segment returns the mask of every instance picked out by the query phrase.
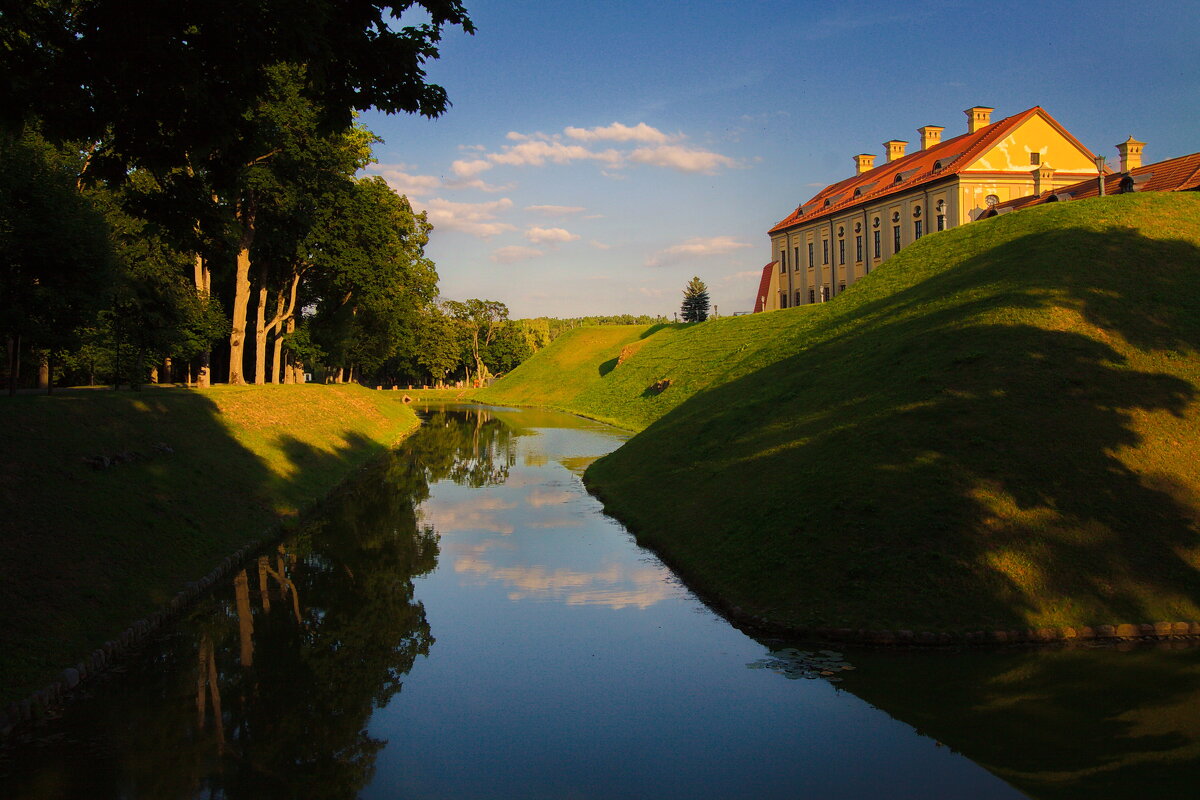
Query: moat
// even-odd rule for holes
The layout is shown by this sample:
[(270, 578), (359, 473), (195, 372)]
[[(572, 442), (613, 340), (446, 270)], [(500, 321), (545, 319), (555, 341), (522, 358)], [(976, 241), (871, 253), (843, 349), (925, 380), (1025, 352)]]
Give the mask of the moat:
[(580, 477), (587, 465), (625, 441), (617, 429), (559, 413), (471, 406), (429, 409), (418, 432), (335, 494), (299, 531), (256, 559), (156, 640), (140, 660), (97, 681), (55, 721), (21, 745), (0, 752), (0, 781), (6, 797), (172, 798), (309, 797), (420, 798), (1068, 798), (1185, 796), (1200, 776), (1200, 651), (1183, 643), (1141, 648), (1092, 647), (935, 652), (835, 649), (829, 644), (754, 640), (709, 610), (586, 493)]

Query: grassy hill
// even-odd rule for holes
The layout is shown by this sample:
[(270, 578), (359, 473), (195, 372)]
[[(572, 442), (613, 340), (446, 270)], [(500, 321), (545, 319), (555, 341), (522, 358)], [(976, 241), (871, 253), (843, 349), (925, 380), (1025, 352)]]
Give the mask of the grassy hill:
[[(1200, 195), (1145, 194), (1042, 206), (925, 237), (829, 304), (665, 329), (646, 337), (622, 364), (577, 386), (573, 372), (553, 370), (550, 348), (522, 366), (560, 384), (553, 390), (573, 409), (644, 431), (588, 470), (588, 483), (643, 542), (657, 549), (699, 589), (750, 612), (787, 624), (943, 630), (1200, 619), (1200, 266)], [(504, 400), (509, 378), (496, 384), (490, 399)], [(649, 387), (665, 378), (672, 383), (659, 394)]]
[(418, 420), (393, 392), (371, 392), (357, 386), (299, 386), (217, 387), (207, 390), (149, 389), (139, 392), (81, 391), (0, 399), (4, 414), (0, 434), (0, 617), (0, 704), (37, 687), (137, 619), (161, 608), (186, 582), (200, 578), (228, 554), (319, 500), (355, 467), (393, 443)]

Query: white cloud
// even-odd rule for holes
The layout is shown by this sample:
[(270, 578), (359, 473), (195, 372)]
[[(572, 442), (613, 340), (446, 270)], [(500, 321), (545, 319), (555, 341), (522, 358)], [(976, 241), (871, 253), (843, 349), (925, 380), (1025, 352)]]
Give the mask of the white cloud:
[(511, 200), (506, 198), (484, 203), (465, 203), (446, 200), (442, 198), (433, 198), (425, 203), (429, 221), (437, 228), (457, 230), (486, 239), (503, 232), (516, 230), (516, 227), (510, 224), (496, 221), (497, 212), (509, 209), (513, 205)]
[(451, 168), (455, 175), (461, 178), (471, 178), (483, 171), (491, 169), (494, 165), (490, 162), (483, 159), (473, 159), (469, 160), (456, 160), (452, 163)]
[(489, 193), (496, 193), (508, 191), (514, 188), (515, 184), (511, 183), (500, 185), (490, 184), (480, 179), (464, 180), (452, 181), (444, 183), (444, 187), (448, 189), (473, 189)]
[(571, 215), (580, 213), (586, 210), (584, 207), (574, 206), (552, 205), (533, 205), (525, 207), (525, 210), (547, 217), (558, 217)]
[(479, 144), (474, 145), (459, 145), (457, 149), (464, 151), (468, 151), (481, 152), (486, 150), (486, 146)]
[(439, 177), (428, 175), (414, 175), (406, 171), (409, 167), (405, 164), (380, 164), (375, 166), (368, 172), (382, 176), (393, 190), (410, 198), (428, 194), (441, 188), (442, 183)]
[(531, 259), (543, 255), (543, 251), (533, 248), (513, 245), (500, 248), (493, 251), (491, 257), (494, 262), (508, 264)]
[(733, 159), (715, 152), (699, 149), (695, 149), (674, 145), (662, 145), (663, 146), (637, 148), (628, 156), (632, 161), (649, 165), (670, 168), (686, 172), (700, 172), (710, 174), (715, 173), (720, 167), (735, 167), (737, 162)]
[(544, 228), (536, 226), (531, 226), (524, 235), (526, 239), (535, 244), (546, 243), (560, 243), (574, 241), (580, 238), (579, 234), (574, 234), (562, 228)]
[(642, 122), (630, 127), (619, 122), (615, 122), (608, 126), (585, 129), (577, 127), (568, 127), (563, 130), (569, 138), (585, 141), (609, 140), (623, 142), (633, 141), (652, 144), (663, 144), (683, 137), (680, 135), (670, 136)]
[(742, 282), (749, 279), (756, 279), (761, 277), (762, 270), (746, 270), (727, 275), (720, 279), (722, 283), (737, 282)]
[(558, 164), (565, 164), (578, 160), (595, 160), (611, 165), (619, 164), (623, 158), (616, 150), (593, 151), (579, 145), (567, 145), (560, 142), (552, 142), (537, 140), (529, 140), (513, 146), (506, 146), (502, 153), (490, 153), (487, 157), (491, 162), (512, 166), (542, 166), (548, 161)]
[(600, 250), (607, 250), (611, 248), (611, 245), (601, 242), (594, 239), (590, 240), (589, 244), (593, 247)]
[(690, 239), (682, 243), (669, 247), (654, 254), (646, 261), (646, 265), (651, 267), (660, 266), (694, 257), (704, 257), (727, 254), (743, 248), (752, 247), (747, 243), (741, 242), (729, 236), (718, 236), (705, 238), (699, 237)]

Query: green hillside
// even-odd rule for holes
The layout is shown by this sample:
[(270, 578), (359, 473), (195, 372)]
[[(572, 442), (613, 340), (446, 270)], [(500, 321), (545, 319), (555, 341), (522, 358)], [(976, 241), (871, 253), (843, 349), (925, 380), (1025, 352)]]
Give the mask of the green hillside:
[(4, 398), (0, 448), (0, 592), (0, 705), (43, 684), (137, 619), (160, 609), (186, 582), (199, 579), (224, 557), (315, 503), (354, 469), (417, 425), (416, 415), (391, 392), (372, 392), (357, 386), (297, 386), (215, 387), (207, 390), (147, 389), (140, 392), (82, 391)]
[[(1200, 195), (1144, 194), (1042, 206), (925, 237), (832, 303), (676, 328), (650, 335), (632, 357), (576, 392), (575, 409), (644, 431), (588, 471), (589, 484), (644, 543), (656, 548), (699, 589), (756, 614), (795, 625), (940, 629), (1200, 619), (1200, 405)], [(672, 383), (659, 394), (649, 388), (664, 378)]]

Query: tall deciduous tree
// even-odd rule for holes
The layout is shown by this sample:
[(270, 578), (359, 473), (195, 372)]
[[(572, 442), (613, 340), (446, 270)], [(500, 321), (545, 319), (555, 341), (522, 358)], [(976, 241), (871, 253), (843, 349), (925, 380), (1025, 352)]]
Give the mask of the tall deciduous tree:
[(104, 217), (76, 188), (79, 164), (72, 150), (52, 147), (31, 127), (18, 136), (0, 135), (0, 334), (9, 337), (9, 392), (15, 391), (22, 350), (33, 346), (49, 354), (66, 345), (77, 327), (94, 313), (102, 287), (110, 276), (113, 260)]
[(475, 365), (475, 379), (480, 381), (486, 378), (489, 373), (481, 355), (483, 350), (491, 344), (499, 328), (508, 318), (508, 308), (504, 303), (492, 300), (469, 299), (465, 301), (446, 301), (443, 305), (453, 318), (457, 320), (466, 332), (469, 351)]
[(681, 317), (684, 322), (698, 322), (707, 320), (710, 305), (708, 291), (704, 282), (698, 277), (693, 277), (685, 287), (683, 294), (683, 300), (681, 308)]

